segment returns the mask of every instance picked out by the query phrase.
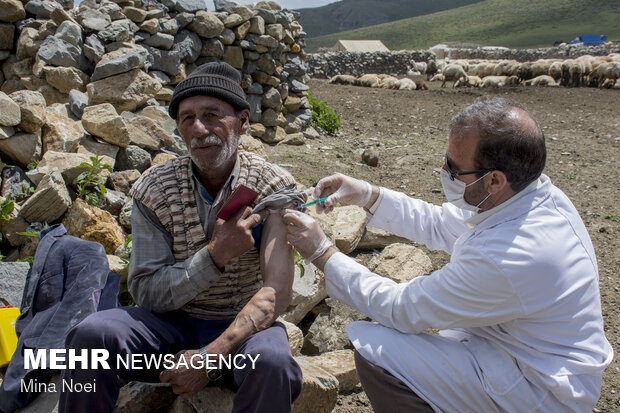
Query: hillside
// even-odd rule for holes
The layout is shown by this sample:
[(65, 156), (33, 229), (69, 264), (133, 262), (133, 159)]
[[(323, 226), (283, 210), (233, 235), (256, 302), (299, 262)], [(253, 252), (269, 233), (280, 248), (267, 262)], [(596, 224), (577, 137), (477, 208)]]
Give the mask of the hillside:
[(344, 0), (321, 7), (299, 9), (301, 16), (299, 20), (307, 34), (308, 38), (312, 38), (335, 33), (393, 21), (411, 17), (420, 16), (451, 9), (478, 2), (483, 0), (437, 0), (430, 2), (426, 0)]
[(610, 40), (620, 40), (620, 2), (616, 0), (486, 0), (481, 2), (445, 11), (339, 33), (308, 40), (308, 52), (314, 52), (320, 47), (331, 47), (338, 39), (358, 40), (367, 39), (380, 40), (391, 50), (413, 49), (424, 49), (442, 42), (462, 42), (519, 48), (552, 46), (555, 40), (569, 41), (579, 34), (607, 34)]

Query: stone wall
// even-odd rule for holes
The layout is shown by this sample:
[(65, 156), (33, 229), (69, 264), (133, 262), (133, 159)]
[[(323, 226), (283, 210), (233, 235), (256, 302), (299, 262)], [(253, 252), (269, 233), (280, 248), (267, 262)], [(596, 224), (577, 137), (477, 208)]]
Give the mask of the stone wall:
[[(396, 75), (406, 75), (412, 61), (419, 62), (425, 62), (436, 54), (425, 50), (415, 50), (413, 51), (381, 52), (368, 53), (335, 52), (308, 54), (305, 59), (309, 75), (314, 78), (329, 78), (338, 74), (346, 74), (358, 77), (364, 74), (377, 73)], [(454, 48), (446, 49), (445, 57), (454, 59), (489, 60), (515, 60), (519, 62), (535, 61), (539, 59), (576, 57), (588, 54), (595, 56), (601, 56), (613, 53), (620, 53), (620, 46), (581, 47), (567, 45), (559, 47), (535, 49), (482, 49)]]
[(165, 105), (171, 97), (173, 88), (200, 64), (215, 60), (226, 61), (242, 72), (244, 88), (251, 106), (252, 133), (270, 143), (286, 140), (287, 134), (299, 133), (312, 117), (305, 97), (308, 78), (303, 60), (304, 31), (297, 21), (297, 15), (269, 2), (259, 2), (255, 8), (225, 4), (222, 9), (215, 12), (204, 10), (205, 0), (165, 0), (161, 2), (134, 0), (85, 0), (73, 8), (73, 1), (31, 0), (23, 3), (19, 0), (0, 0), (0, 62), (2, 66), (0, 90), (7, 94), (24, 89), (41, 92), (47, 105), (69, 102), (71, 91), (87, 105), (109, 102), (119, 111), (134, 111), (146, 105)]
[(515, 60), (519, 62), (529, 62), (541, 59), (559, 58), (560, 59), (573, 58), (584, 55), (601, 56), (605, 56), (611, 53), (620, 53), (620, 46), (607, 46), (589, 47), (565, 45), (563, 46), (550, 48), (528, 49), (450, 49), (446, 56), (452, 59), (485, 60)]
[(346, 74), (358, 77), (364, 74), (377, 73), (383, 73), (395, 75), (405, 75), (410, 65), (410, 61), (426, 61), (433, 55), (428, 51), (419, 50), (412, 51), (361, 53), (341, 52), (337, 52), (310, 54), (306, 55), (306, 64), (308, 68), (308, 74), (314, 78), (330, 78), (335, 75), (340, 74)]

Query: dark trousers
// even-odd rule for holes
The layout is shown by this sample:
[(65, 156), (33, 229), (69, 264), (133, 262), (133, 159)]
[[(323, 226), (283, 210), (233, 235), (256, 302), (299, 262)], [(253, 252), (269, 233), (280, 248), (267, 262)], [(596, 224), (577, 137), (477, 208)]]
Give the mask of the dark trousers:
[[(66, 343), (67, 349), (105, 349), (109, 351), (109, 364), (112, 369), (68, 369), (63, 371), (61, 379), (78, 383), (96, 383), (96, 392), (61, 392), (59, 412), (111, 412), (116, 404), (120, 388), (120, 378), (128, 381), (159, 382), (159, 372), (163, 369), (127, 369), (121, 364), (117, 366), (117, 355), (124, 357), (131, 354), (174, 354), (182, 350), (197, 349), (203, 347), (218, 337), (229, 325), (232, 320), (202, 320), (191, 317), (181, 312), (158, 314), (136, 307), (125, 307), (93, 313), (70, 331)], [(248, 358), (244, 369), (236, 369), (229, 375), (236, 391), (233, 412), (290, 412), (292, 403), (301, 391), (302, 373), (291, 354), (285, 327), (278, 322), (274, 325), (249, 337), (240, 345), (235, 354), (252, 355), (252, 360), (259, 354), (254, 370)]]
[(386, 370), (368, 361), (355, 350), (354, 357), (358, 376), (375, 412), (378, 413), (432, 413), (433, 409), (421, 398), (401, 381)]

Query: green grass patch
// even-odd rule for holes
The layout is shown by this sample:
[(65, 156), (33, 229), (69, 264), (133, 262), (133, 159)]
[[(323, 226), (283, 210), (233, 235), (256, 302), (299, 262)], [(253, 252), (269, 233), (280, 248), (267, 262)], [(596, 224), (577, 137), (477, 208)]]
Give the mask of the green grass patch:
[(442, 42), (458, 42), (479, 44), (483, 46), (503, 46), (517, 48), (550, 47), (557, 40), (569, 41), (579, 34), (606, 34), (610, 40), (620, 40), (620, 2), (608, 0), (486, 0), (481, 2), (453, 9), (416, 17), (315, 38), (308, 39), (308, 52), (314, 52), (320, 47), (332, 47), (338, 39), (349, 40), (381, 40), (390, 50), (425, 49)]

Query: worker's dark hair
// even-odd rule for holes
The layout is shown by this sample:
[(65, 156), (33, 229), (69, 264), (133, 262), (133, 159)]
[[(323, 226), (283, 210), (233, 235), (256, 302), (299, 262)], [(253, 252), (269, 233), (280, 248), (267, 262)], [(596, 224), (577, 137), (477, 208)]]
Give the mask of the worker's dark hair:
[[(544, 168), (546, 160), (546, 151), (544, 134), (539, 124), (530, 112), (523, 106), (517, 102), (510, 99), (494, 97), (485, 97), (477, 99), (472, 105), (467, 107), (452, 119), (450, 126), (450, 136), (459, 137), (471, 131), (479, 133), (479, 140), (474, 161), (476, 169), (494, 169), (502, 171), (506, 176), (513, 190), (518, 192), (525, 188), (531, 182), (539, 178)], [(527, 116), (515, 116), (524, 114)]]

